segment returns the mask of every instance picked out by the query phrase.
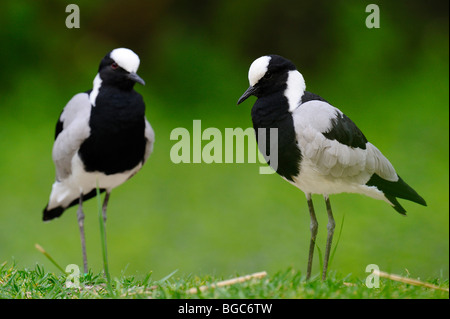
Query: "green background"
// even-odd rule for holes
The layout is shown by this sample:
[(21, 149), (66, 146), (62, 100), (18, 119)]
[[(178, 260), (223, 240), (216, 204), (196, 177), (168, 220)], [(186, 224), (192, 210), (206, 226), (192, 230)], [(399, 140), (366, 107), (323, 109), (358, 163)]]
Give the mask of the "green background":
[[(26, 267), (39, 263), (51, 270), (58, 271), (33, 245), (38, 242), (63, 266), (74, 263), (81, 265), (81, 251), (75, 208), (70, 209), (60, 218), (47, 223), (40, 221), (55, 177), (51, 152), (56, 121), (64, 105), (76, 93), (90, 89), (101, 58), (115, 47), (129, 47), (139, 54), (141, 61), (139, 73), (147, 85), (135, 87), (144, 97), (147, 107), (147, 117), (157, 134), (154, 152), (142, 170), (129, 181), (112, 192), (107, 223), (109, 259), (112, 277), (121, 273), (142, 275), (152, 271), (156, 280), (176, 270), (184, 274), (211, 274), (228, 276), (266, 270), (271, 273), (291, 267), (305, 271), (309, 244), (309, 215), (304, 194), (277, 176), (259, 174), (260, 163), (228, 164), (173, 164), (169, 154), (176, 141), (169, 140), (173, 128), (183, 127), (192, 132), (193, 119), (201, 120), (202, 128), (247, 128), (251, 126), (250, 110), (254, 97), (236, 107), (237, 100), (248, 86), (247, 74), (251, 61), (264, 54), (280, 54), (292, 60), (306, 79), (307, 90), (320, 95), (347, 114), (392, 163), (401, 177), (426, 199), (428, 208), (401, 200), (409, 215), (404, 218), (384, 202), (353, 194), (331, 195), (338, 233), (345, 215), (341, 237), (330, 269), (340, 273), (364, 276), (367, 264), (378, 264), (381, 270), (424, 278), (440, 276), (448, 279), (449, 259), (449, 126), (448, 1), (376, 1), (380, 8), (380, 29), (366, 28), (366, 5), (375, 1), (270, 1), (266, 0), (192, 1), (78, 1), (81, 17), (80, 29), (66, 29), (66, 5), (73, 2), (5, 0), (0, 5), (0, 262), (7, 261)], [(94, 272), (102, 269), (96, 200), (85, 203), (88, 260)], [(314, 199), (319, 223), (318, 245), (324, 250), (327, 219), (323, 199), (317, 194)], [(320, 272), (317, 256), (313, 272)]]

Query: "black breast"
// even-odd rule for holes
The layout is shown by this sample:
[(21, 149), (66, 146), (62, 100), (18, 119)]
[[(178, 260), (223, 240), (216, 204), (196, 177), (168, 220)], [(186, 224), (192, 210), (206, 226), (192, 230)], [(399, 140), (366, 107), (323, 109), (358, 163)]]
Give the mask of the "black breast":
[(112, 89), (102, 88), (96, 101), (96, 106), (92, 107), (90, 121), (89, 123), (91, 130), (89, 138), (84, 141), (80, 147), (79, 154), (85, 166), (85, 171), (97, 171), (102, 172), (108, 175), (123, 172), (131, 169), (137, 166), (144, 158), (146, 143), (145, 134), (145, 106), (142, 98), (136, 91), (125, 92)]
[[(274, 95), (258, 99), (252, 109), (252, 116), (253, 126), (255, 130), (258, 146), (262, 154), (266, 155), (270, 155), (270, 144), (276, 143), (278, 154), (278, 160), (276, 164), (271, 162), (267, 156), (266, 159), (269, 165), (280, 175), (293, 182), (293, 177), (298, 176), (300, 167), (299, 166), (301, 159), (301, 152), (297, 145), (296, 135), (292, 115), (288, 110), (287, 101), (283, 94), (276, 94)], [(266, 142), (265, 149), (258, 137), (258, 129), (265, 129)], [(274, 141), (270, 134), (270, 128), (277, 129), (278, 140)]]

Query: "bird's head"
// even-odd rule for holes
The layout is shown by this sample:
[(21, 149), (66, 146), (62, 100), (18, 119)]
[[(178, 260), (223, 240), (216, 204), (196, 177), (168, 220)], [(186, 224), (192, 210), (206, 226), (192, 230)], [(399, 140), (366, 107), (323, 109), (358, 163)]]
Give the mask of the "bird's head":
[(271, 93), (286, 89), (289, 73), (291, 71), (296, 71), (295, 65), (290, 61), (278, 55), (266, 55), (255, 60), (250, 66), (248, 76), (250, 86), (240, 98), (237, 104), (240, 104), (250, 96), (253, 95), (259, 98), (260, 97), (271, 94)]
[(144, 80), (136, 73), (138, 69), (140, 62), (138, 55), (131, 50), (126, 48), (117, 48), (108, 53), (102, 60), (99, 67), (99, 72), (98, 72), (103, 84), (107, 84), (120, 87), (126, 89), (131, 89), (136, 82), (145, 85)]

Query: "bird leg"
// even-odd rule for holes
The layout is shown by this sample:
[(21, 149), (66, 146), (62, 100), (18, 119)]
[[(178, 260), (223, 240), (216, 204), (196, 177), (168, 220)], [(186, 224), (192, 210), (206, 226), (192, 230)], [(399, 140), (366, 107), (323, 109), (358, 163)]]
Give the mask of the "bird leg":
[(84, 273), (88, 273), (87, 255), (86, 252), (85, 236), (84, 229), (84, 220), (85, 216), (84, 215), (82, 206), (83, 200), (83, 195), (81, 192), (79, 199), (79, 206), (77, 212), (77, 219), (80, 231), (81, 242), (82, 248), (83, 259)]
[(318, 224), (315, 213), (313, 203), (311, 198), (311, 194), (306, 194), (310, 216), (311, 221), (310, 222), (310, 226), (311, 236), (309, 252), (306, 281), (310, 279), (313, 259), (314, 249), (317, 234), (318, 228)]
[(325, 194), (325, 199), (328, 217), (327, 232), (328, 230), (327, 237), (325, 256), (322, 274), (322, 280), (324, 281), (326, 278), (329, 259), (332, 242), (335, 226), (335, 222), (333, 216), (330, 202), (329, 197)]
[(109, 201), (110, 193), (111, 192), (107, 191), (106, 192), (102, 208), (103, 219), (104, 225), (106, 228), (107, 213), (106, 213), (108, 201)]

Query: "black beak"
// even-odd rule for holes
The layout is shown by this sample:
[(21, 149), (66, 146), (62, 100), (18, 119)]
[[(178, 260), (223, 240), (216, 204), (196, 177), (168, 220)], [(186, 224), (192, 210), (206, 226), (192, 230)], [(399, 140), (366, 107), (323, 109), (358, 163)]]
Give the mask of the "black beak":
[(249, 97), (255, 93), (256, 92), (256, 88), (254, 86), (250, 86), (239, 99), (237, 103), (238, 105), (244, 101)]
[(128, 74), (128, 78), (133, 81), (139, 83), (143, 85), (145, 85), (145, 82), (140, 76), (133, 72), (131, 72)]

